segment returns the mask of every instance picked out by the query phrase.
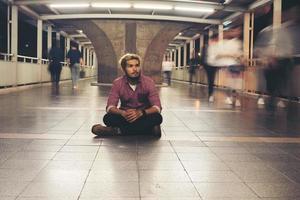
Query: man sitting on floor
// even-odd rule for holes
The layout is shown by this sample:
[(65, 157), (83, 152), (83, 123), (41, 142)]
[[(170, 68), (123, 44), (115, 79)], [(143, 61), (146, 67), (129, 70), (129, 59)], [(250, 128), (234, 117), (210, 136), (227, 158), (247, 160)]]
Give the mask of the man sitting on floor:
[[(106, 109), (107, 113), (104, 117), (103, 121), (106, 127), (99, 124), (94, 125), (91, 132), (98, 136), (110, 134), (142, 134), (147, 133), (152, 134), (157, 137), (161, 137), (161, 132), (160, 125), (162, 122), (162, 117), (160, 113), (161, 109), (161, 105), (158, 93), (155, 87), (154, 81), (151, 78), (141, 74), (141, 66), (140, 68), (141, 58), (135, 54), (125, 54), (119, 61), (123, 70), (125, 75), (114, 80), (109, 96)], [(119, 108), (117, 107), (120, 99), (121, 104)]]

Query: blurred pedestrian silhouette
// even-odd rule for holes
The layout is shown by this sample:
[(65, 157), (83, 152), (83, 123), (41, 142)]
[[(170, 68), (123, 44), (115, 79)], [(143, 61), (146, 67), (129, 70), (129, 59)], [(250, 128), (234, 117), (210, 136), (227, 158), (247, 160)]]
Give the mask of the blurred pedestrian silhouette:
[(170, 57), (166, 57), (166, 58), (162, 63), (162, 70), (164, 74), (164, 77), (165, 81), (168, 85), (169, 87), (171, 84), (171, 80), (172, 68), (175, 66), (173, 61), (171, 61)]
[(80, 67), (82, 64), (82, 57), (81, 53), (77, 48), (76, 46), (72, 45), (70, 50), (69, 50), (67, 54), (67, 58), (69, 63), (70, 71), (71, 69), (72, 85), (73, 89), (77, 89), (78, 85), (79, 76), (80, 71)]
[(193, 79), (193, 78), (196, 72), (196, 70), (200, 65), (200, 60), (199, 56), (197, 52), (193, 51), (192, 56), (189, 62), (189, 70), (188, 68), (189, 74), (189, 82), (191, 86)]
[(61, 63), (63, 60), (63, 53), (61, 49), (60, 50), (59, 45), (55, 46), (57, 47), (52, 47), (49, 52), (49, 64), (48, 69), (51, 75), (51, 80), (53, 88), (58, 89), (59, 87), (60, 76), (62, 68), (62, 64)]
[[(300, 50), (299, 43), (300, 41), (299, 36), (300, 32), (299, 19), (299, 6), (296, 6), (283, 13), (283, 17), (284, 21), (280, 26), (275, 27), (271, 25), (263, 29), (258, 35), (254, 50), (256, 57), (260, 58), (260, 63), (264, 68), (264, 74), (266, 82), (266, 88), (271, 97), (269, 106), (273, 107), (275, 105), (275, 99), (283, 94), (287, 94), (286, 87), (287, 80), (289, 79), (289, 75), (294, 64), (294, 60), (299, 56)], [(279, 107), (285, 107), (284, 101), (278, 100), (276, 105)], [(260, 97), (257, 104), (264, 104), (264, 100)]]

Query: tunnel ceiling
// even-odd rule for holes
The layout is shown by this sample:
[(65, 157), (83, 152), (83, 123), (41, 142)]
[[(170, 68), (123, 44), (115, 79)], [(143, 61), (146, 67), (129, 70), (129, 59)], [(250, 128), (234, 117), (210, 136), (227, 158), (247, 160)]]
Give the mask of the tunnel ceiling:
[[(89, 1), (63, 0), (7, 0), (7, 2), (17, 5), (21, 11), (36, 18), (39, 18), (54, 25), (56, 30), (65, 32), (73, 39), (79, 41), (87, 37), (74, 27), (66, 23), (65, 19), (135, 19), (150, 20), (183, 21), (195, 23), (195, 28), (188, 29), (182, 32), (178, 37), (174, 38), (173, 44), (179, 44), (183, 42), (187, 39), (192, 38), (197, 34), (201, 33), (205, 28), (220, 24), (226, 21), (240, 20), (240, 15), (244, 12), (260, 7), (272, 1), (270, 0), (154, 0), (150, 1), (144, 0), (123, 0), (117, 1), (93, 0)], [(64, 7), (76, 4), (82, 4), (78, 7)]]

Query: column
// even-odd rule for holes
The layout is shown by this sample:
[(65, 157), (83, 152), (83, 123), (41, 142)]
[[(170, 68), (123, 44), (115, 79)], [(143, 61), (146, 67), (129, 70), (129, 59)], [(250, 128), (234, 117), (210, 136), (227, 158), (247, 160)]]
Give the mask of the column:
[(13, 54), (12, 61), (17, 61), (18, 49), (18, 10), (17, 6), (12, 6), (11, 21), (11, 36), (10, 34), (11, 46), (10, 53)]
[(14, 55), (12, 56), (13, 68), (13, 72), (11, 78), (13, 81), (14, 79), (14, 86), (17, 86), (18, 84), (18, 74), (17, 65), (18, 47), (18, 7), (13, 5), (11, 8), (11, 27), (10, 42), (11, 46), (10, 53)]
[(282, 0), (274, 0), (273, 3), (273, 27), (276, 28), (280, 27), (281, 26), (281, 22), (282, 8)]
[(52, 26), (50, 25), (48, 25), (47, 30), (47, 42), (48, 52), (52, 47)]
[(208, 40), (210, 40), (213, 35), (213, 31), (214, 30), (210, 29), (208, 31), (208, 38), (209, 36)]
[(10, 16), (11, 11), (11, 7), (9, 4), (7, 7), (7, 52), (8, 54), (11, 53), (10, 44), (11, 46), (11, 38), (10, 40), (11, 36), (10, 38), (11, 28), (11, 14)]
[(70, 38), (66, 37), (66, 45), (65, 43), (66, 48), (66, 52), (68, 52), (70, 49)]
[(245, 13), (244, 15), (244, 19), (243, 36), (244, 34), (243, 42), (243, 46), (244, 58), (248, 60), (250, 60), (253, 56), (253, 35), (254, 17), (254, 13)]
[(200, 52), (202, 55), (202, 52), (204, 44), (204, 36), (202, 33), (200, 36)]
[(42, 54), (42, 35), (43, 29), (42, 24), (42, 20), (39, 20), (38, 18), (37, 23), (37, 53), (38, 63), (41, 64)]
[(194, 57), (193, 56), (193, 54), (195, 50), (195, 46), (194, 43), (195, 45), (195, 40), (191, 40), (190, 43), (190, 58)]
[(83, 58), (83, 65), (86, 65), (86, 59), (85, 61), (86, 55), (86, 49), (87, 48), (83, 47), (83, 54), (82, 52)]
[(98, 63), (96, 54), (97, 53), (93, 52), (94, 54), (93, 59), (94, 57), (93, 68), (95, 68), (99, 65), (96, 63)]
[(186, 66), (187, 64), (186, 56), (187, 54), (187, 43), (185, 43), (184, 46), (184, 55), (183, 62), (183, 66)]
[(223, 41), (223, 24), (219, 25), (218, 26), (218, 41)]
[(181, 47), (179, 47), (181, 46), (177, 47), (178, 55), (178, 67), (181, 67), (181, 58), (182, 60), (181, 55)]
[[(55, 43), (56, 47), (60, 47), (60, 33), (58, 32), (56, 32), (56, 45)], [(62, 46), (61, 48), (63, 48)]]
[(90, 66), (90, 50), (88, 47), (86, 53), (87, 54), (86, 57), (87, 62), (87, 66)]
[(243, 47), (244, 57), (245, 59), (249, 59), (249, 41), (250, 43), (249, 39), (250, 33), (249, 35), (250, 21), (250, 13), (245, 13), (244, 16), (244, 20), (243, 35), (244, 35), (243, 42)]

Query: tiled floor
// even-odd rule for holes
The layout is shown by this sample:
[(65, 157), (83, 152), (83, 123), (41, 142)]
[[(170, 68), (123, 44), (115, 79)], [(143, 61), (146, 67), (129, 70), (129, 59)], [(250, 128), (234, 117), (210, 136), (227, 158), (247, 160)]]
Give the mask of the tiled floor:
[(206, 88), (179, 83), (175, 83), (170, 87), (160, 87), (164, 121), (162, 125), (163, 135), (160, 140), (139, 136), (127, 136), (96, 138), (90, 132), (91, 125), (99, 122), (105, 112), (105, 107), (109, 86), (90, 86), (91, 79), (80, 82), (80, 90), (72, 91), (69, 83), (62, 84), (58, 95), (54, 93), (46, 86), (0, 96), (0, 200), (7, 200), (113, 200), (259, 200), (300, 200), (300, 104), (292, 103), (285, 109), (258, 108), (254, 98), (243, 97), (241, 109), (224, 104), (224, 91), (216, 91), (216, 102), (211, 104), (207, 102)]

